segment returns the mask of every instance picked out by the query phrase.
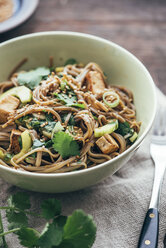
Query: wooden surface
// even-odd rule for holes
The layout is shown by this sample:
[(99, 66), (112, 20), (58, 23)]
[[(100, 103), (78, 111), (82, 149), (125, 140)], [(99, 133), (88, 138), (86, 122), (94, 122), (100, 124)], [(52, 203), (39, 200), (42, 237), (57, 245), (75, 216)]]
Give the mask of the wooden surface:
[(42, 31), (57, 30), (64, 30), (84, 32), (100, 36), (117, 43), (136, 55), (145, 65), (150, 72), (155, 82), (166, 95), (166, 0), (40, 0), (38, 8), (33, 16), (25, 23), (13, 30), (3, 34), (0, 34), (0, 42), (25, 34)]

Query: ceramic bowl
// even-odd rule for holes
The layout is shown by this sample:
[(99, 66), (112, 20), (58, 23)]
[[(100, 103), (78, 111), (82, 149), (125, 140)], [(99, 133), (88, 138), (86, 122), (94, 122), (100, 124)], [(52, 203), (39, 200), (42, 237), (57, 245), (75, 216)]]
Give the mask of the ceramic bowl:
[(136, 57), (126, 50), (113, 42), (94, 36), (86, 34), (60, 31), (61, 32), (45, 32), (26, 35), (10, 40), (0, 44), (0, 82), (7, 79), (9, 74), (18, 63), (24, 58), (28, 58), (28, 62), (21, 68), (26, 70), (41, 66), (48, 66), (49, 56), (53, 56), (55, 66), (63, 65), (66, 60), (70, 58), (74, 58), (79, 61), (85, 64), (92, 61), (98, 63), (106, 74), (108, 83), (118, 85), (123, 85), (131, 90), (134, 95), (134, 101), (137, 112), (137, 120), (142, 122), (139, 136), (135, 143), (127, 150), (115, 158), (111, 160), (91, 168), (72, 172), (55, 174), (43, 174), (20, 171), (0, 165), (0, 175), (3, 179), (12, 184), (25, 189), (42, 192), (66, 192), (78, 190), (95, 184), (106, 177), (112, 175), (124, 165), (131, 157), (142, 142), (149, 131), (152, 125), (154, 119), (156, 106), (156, 96), (154, 83), (149, 73), (145, 67)]

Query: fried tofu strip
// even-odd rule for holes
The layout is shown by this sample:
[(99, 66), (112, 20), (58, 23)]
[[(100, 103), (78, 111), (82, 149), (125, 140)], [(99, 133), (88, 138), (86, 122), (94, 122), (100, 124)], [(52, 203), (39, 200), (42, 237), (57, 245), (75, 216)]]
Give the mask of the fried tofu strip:
[(104, 80), (100, 72), (96, 71), (91, 71), (87, 74), (86, 78), (88, 85), (88, 90), (92, 91), (93, 94), (96, 95), (97, 98), (101, 98), (104, 90), (105, 89), (105, 85)]
[(109, 154), (118, 150), (119, 149), (119, 145), (117, 143), (109, 134), (105, 134), (105, 135), (99, 138), (96, 142), (96, 144), (99, 148), (104, 154)]
[(5, 123), (8, 119), (9, 114), (15, 110), (19, 105), (20, 102), (18, 98), (17, 98), (13, 96), (9, 95), (5, 97), (0, 101), (0, 124), (1, 124)]

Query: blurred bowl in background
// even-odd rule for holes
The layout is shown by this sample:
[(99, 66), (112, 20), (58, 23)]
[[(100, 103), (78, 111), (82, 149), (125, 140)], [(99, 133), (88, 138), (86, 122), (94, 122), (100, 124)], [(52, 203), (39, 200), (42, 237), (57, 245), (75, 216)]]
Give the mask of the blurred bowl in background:
[[(13, 7), (11, 17), (9, 14), (9, 18), (8, 18), (2, 22), (0, 22), (0, 33), (2, 33), (10, 30), (16, 27), (24, 22), (33, 14), (37, 7), (39, 2), (39, 0), (10, 0), (14, 3), (12, 3)], [(8, 7), (10, 8), (10, 6)], [(10, 9), (8, 10), (10, 11)]]

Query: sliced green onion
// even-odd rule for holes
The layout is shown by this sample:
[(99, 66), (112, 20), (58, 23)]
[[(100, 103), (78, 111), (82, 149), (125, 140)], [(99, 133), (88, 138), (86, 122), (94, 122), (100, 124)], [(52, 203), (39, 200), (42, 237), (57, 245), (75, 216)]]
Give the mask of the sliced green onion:
[[(111, 108), (113, 108), (117, 106), (118, 106), (120, 99), (119, 100), (119, 95), (113, 91), (107, 91), (109, 92), (105, 92), (103, 95), (103, 100), (105, 104)], [(112, 96), (116, 98), (113, 102), (108, 102), (106, 99), (107, 96)]]
[(60, 87), (62, 91), (66, 89), (65, 88), (67, 84), (65, 81), (61, 81), (60, 86)]
[(134, 132), (134, 133), (129, 139), (132, 143), (136, 140), (138, 136), (137, 132)]
[(94, 136), (97, 138), (103, 136), (105, 134), (110, 134), (118, 128), (118, 120), (116, 120), (112, 122), (101, 127), (97, 128), (94, 129)]
[(64, 130), (63, 126), (61, 124), (59, 120), (55, 125), (52, 131), (51, 135), (51, 139), (52, 139), (55, 133), (59, 132)]

